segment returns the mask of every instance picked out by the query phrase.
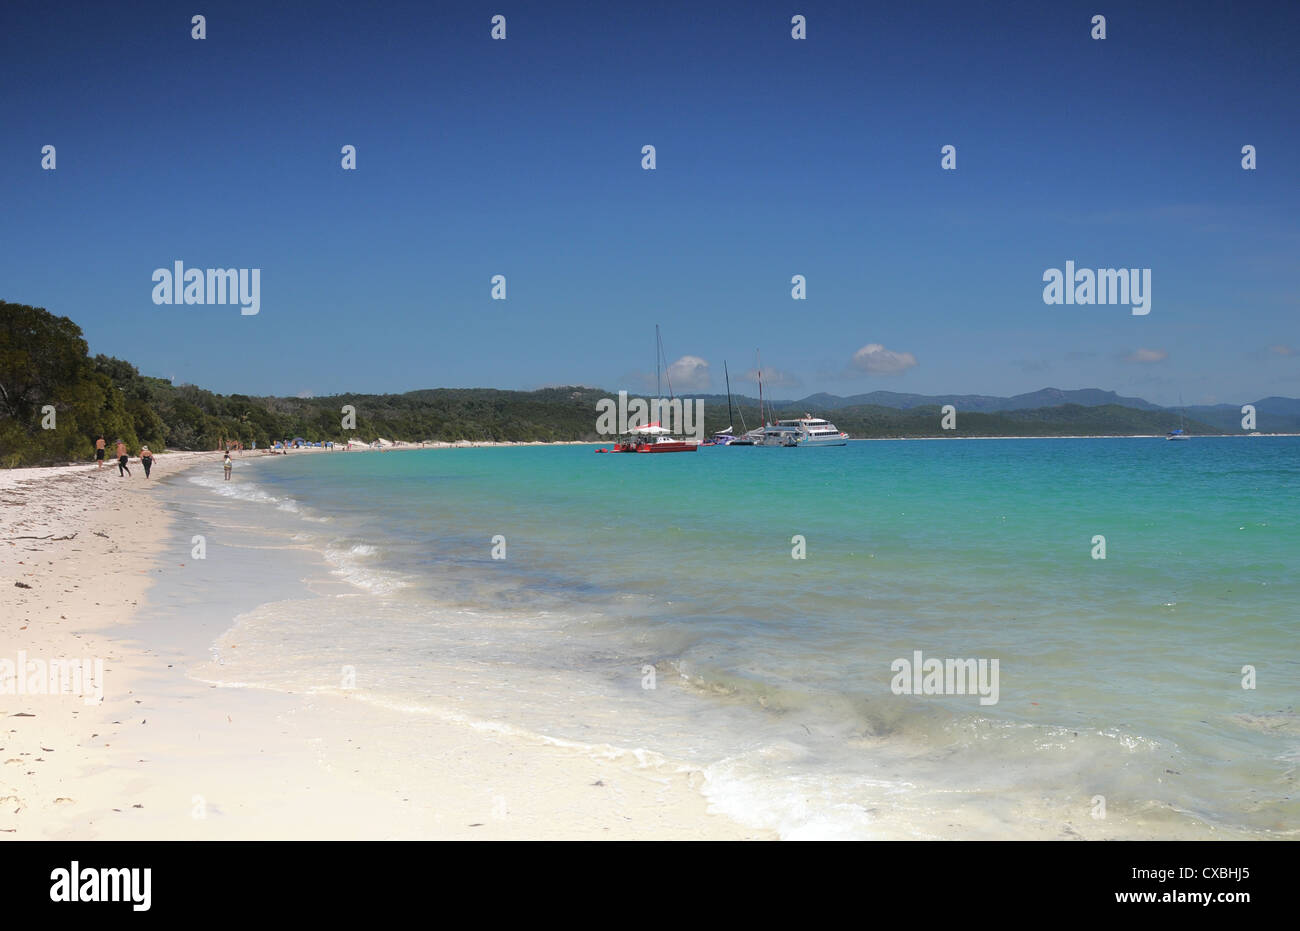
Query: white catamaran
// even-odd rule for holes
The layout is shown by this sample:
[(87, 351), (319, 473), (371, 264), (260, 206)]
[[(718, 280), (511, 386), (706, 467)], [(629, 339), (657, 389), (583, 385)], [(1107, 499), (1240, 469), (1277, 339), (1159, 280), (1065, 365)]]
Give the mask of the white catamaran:
[(805, 413), (802, 418), (790, 420), (779, 420), (776, 425), (777, 429), (789, 430), (793, 432), (798, 446), (805, 447), (832, 446), (845, 446), (849, 435), (841, 431), (832, 423)]
[(765, 416), (761, 362), (759, 358), (757, 373), (759, 389), (761, 427), (751, 430), (732, 441), (733, 446), (745, 441), (752, 445), (787, 448), (833, 446), (845, 446), (849, 435), (841, 431), (831, 422), (805, 413), (803, 417), (769, 422)]

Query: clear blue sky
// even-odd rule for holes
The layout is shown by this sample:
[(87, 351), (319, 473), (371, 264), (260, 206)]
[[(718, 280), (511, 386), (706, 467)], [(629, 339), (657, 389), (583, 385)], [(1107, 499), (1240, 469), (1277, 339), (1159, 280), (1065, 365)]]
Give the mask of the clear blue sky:
[[(0, 22), (0, 298), (44, 306), (81, 324), (93, 350), (132, 360), (145, 372), (228, 392), (292, 394), (575, 383), (638, 389), (637, 375), (654, 369), (654, 323), (661, 323), (668, 356), (706, 359), (714, 391), (722, 388), (722, 361), (743, 373), (761, 347), (765, 367), (785, 374), (780, 396), (879, 390), (1008, 394), (1044, 387), (1104, 387), (1166, 403), (1300, 395), (1300, 129), (1300, 4), (1183, 2), (649, 3), (344, 3), (10, 3)], [(261, 268), (261, 313), (242, 317), (236, 307), (153, 305), (151, 273), (179, 259), (188, 266)], [(1042, 273), (1065, 264), (1152, 268), (1152, 313), (1142, 318), (1119, 306), (1045, 306)], [(916, 360), (896, 375), (854, 369), (853, 353), (871, 343)], [(508, 301), (489, 300), (492, 275), (507, 275)], [(491, 14), (507, 16), (507, 40), (489, 39)], [(790, 16), (808, 17), (808, 40), (790, 39)], [(192, 12), (207, 16), (207, 40), (190, 39)], [(807, 276), (808, 300), (790, 299), (791, 275)], [(340, 169), (342, 145), (357, 146), (358, 171)], [(958, 170), (940, 170), (942, 145), (957, 146)], [(1241, 170), (1242, 145), (1257, 146), (1258, 170)], [(1108, 38), (1092, 41), (1090, 17), (1106, 14)], [(658, 169), (641, 170), (642, 145), (657, 146)], [(39, 168), (44, 144), (57, 146), (57, 170)]]

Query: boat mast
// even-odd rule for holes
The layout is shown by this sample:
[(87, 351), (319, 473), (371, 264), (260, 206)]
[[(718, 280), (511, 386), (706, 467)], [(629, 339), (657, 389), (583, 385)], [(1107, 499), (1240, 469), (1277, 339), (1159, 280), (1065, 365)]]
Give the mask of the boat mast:
[(759, 390), (760, 412), (760, 427), (765, 427), (767, 422), (765, 421), (762, 385), (761, 364), (761, 353), (756, 348), (757, 376)]
[(660, 361), (662, 354), (662, 345), (659, 325), (656, 323), (656, 398), (661, 397), (660, 370)]
[(729, 374), (726, 361), (724, 359), (724, 374), (726, 378), (727, 391), (728, 395), (729, 421), (729, 427), (734, 431), (734, 418), (732, 408), (732, 401), (729, 383)]
[(657, 349), (658, 355), (656, 364), (657, 368), (657, 390), (658, 388), (658, 376), (660, 360), (662, 360), (663, 373), (669, 389), (669, 396), (671, 401), (674, 398), (674, 394), (671, 382), (671, 376), (665, 353), (663, 349), (659, 326), (656, 324), (656, 329)]

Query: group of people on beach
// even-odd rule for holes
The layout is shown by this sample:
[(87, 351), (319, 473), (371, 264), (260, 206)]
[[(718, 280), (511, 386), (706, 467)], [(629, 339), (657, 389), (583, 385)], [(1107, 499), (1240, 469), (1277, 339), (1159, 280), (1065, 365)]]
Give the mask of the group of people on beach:
[[(128, 464), (129, 460), (129, 452), (125, 443), (120, 437), (115, 440), (115, 453), (119, 470), (119, 477), (132, 475)], [(154, 455), (147, 445), (142, 445), (139, 454), (139, 460), (144, 469), (145, 477), (149, 479), (151, 470), (154, 464)], [(106, 441), (103, 435), (98, 435), (95, 444), (95, 458), (97, 462), (97, 469), (102, 470), (106, 453)], [(231, 477), (233, 462), (230, 456), (229, 448), (224, 451), (223, 463), (224, 479), (228, 481)]]
[[(119, 469), (119, 476), (132, 474), (128, 465), (129, 455), (127, 447), (122, 439), (118, 438), (115, 442), (115, 452)], [(142, 445), (139, 454), (139, 460), (145, 472), (145, 477), (149, 478), (154, 461), (154, 456), (147, 445)], [(98, 435), (95, 444), (95, 456), (97, 463), (97, 468), (102, 470), (106, 451), (106, 442), (103, 435)]]

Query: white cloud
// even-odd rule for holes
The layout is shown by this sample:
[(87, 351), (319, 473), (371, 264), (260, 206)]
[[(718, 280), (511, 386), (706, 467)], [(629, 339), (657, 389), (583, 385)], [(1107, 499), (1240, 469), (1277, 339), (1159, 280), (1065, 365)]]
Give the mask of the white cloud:
[(889, 350), (880, 344), (866, 344), (855, 353), (851, 361), (853, 366), (869, 374), (893, 375), (901, 373), (917, 364), (916, 356), (909, 352), (897, 352)]
[(1144, 348), (1140, 348), (1124, 357), (1126, 361), (1136, 363), (1152, 363), (1164, 361), (1168, 357), (1168, 353), (1163, 350), (1156, 350)]
[(674, 392), (701, 391), (708, 389), (711, 382), (709, 371), (709, 363), (702, 358), (690, 355), (684, 355), (668, 366), (667, 375), (672, 385)]

